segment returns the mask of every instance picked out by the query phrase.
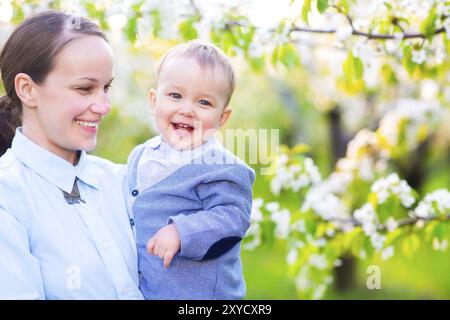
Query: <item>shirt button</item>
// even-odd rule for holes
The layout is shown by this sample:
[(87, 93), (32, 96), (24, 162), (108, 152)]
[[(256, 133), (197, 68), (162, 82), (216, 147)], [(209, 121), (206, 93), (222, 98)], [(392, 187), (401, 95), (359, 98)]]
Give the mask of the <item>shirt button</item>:
[(132, 191), (132, 196), (136, 197), (139, 193), (139, 191), (135, 189), (135, 190)]
[(110, 242), (108, 241), (104, 241), (102, 244), (103, 249), (106, 249), (110, 247)]

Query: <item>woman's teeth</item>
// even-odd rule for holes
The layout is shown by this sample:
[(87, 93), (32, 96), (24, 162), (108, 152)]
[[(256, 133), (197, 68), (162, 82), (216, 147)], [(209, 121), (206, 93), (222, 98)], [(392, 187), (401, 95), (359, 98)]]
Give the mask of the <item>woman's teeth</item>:
[(88, 122), (82, 121), (76, 121), (76, 123), (77, 123), (81, 126), (85, 127), (89, 127), (93, 128), (97, 127), (97, 123)]

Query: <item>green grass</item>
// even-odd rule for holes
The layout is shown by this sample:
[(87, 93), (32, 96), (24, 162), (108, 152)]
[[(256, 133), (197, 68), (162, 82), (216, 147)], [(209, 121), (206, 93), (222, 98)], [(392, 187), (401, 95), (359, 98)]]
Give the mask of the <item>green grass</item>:
[[(333, 287), (326, 294), (325, 299), (450, 299), (450, 250), (443, 252), (432, 250), (428, 245), (423, 245), (413, 257), (409, 258), (399, 255), (393, 257), (387, 261), (376, 259), (364, 261), (358, 261), (356, 274), (357, 284), (355, 288), (346, 292), (336, 292)], [(294, 282), (288, 275), (283, 246), (277, 243), (269, 245), (264, 245), (252, 251), (243, 251), (242, 257), (247, 288), (247, 294), (246, 299), (284, 299), (298, 299)], [(379, 265), (381, 272), (381, 289), (369, 290), (366, 285), (368, 275), (366, 271), (368, 266), (374, 264)]]

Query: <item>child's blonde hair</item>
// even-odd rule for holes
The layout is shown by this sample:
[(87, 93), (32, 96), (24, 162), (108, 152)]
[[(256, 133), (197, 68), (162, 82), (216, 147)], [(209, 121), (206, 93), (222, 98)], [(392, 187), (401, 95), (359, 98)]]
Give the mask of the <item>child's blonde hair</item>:
[(157, 67), (156, 74), (156, 85), (157, 85), (161, 71), (167, 61), (172, 58), (176, 57), (180, 57), (194, 58), (198, 63), (202, 69), (209, 68), (213, 69), (219, 67), (223, 70), (228, 80), (229, 87), (225, 107), (229, 104), (233, 92), (235, 87), (235, 73), (232, 64), (230, 60), (221, 49), (212, 44), (198, 40), (194, 40), (189, 42), (178, 45), (172, 48), (163, 55)]

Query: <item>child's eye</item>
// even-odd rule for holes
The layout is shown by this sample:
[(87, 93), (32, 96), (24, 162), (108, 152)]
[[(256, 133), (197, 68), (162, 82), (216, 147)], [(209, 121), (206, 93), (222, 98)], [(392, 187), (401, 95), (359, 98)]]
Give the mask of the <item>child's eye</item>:
[(199, 105), (200, 104), (203, 106), (212, 106), (212, 104), (208, 101), (203, 99), (199, 101)]
[(105, 84), (104, 91), (107, 92), (108, 92), (112, 85), (111, 84), (107, 84), (106, 86)]
[(175, 99), (181, 99), (181, 95), (177, 93), (169, 93), (169, 96)]

